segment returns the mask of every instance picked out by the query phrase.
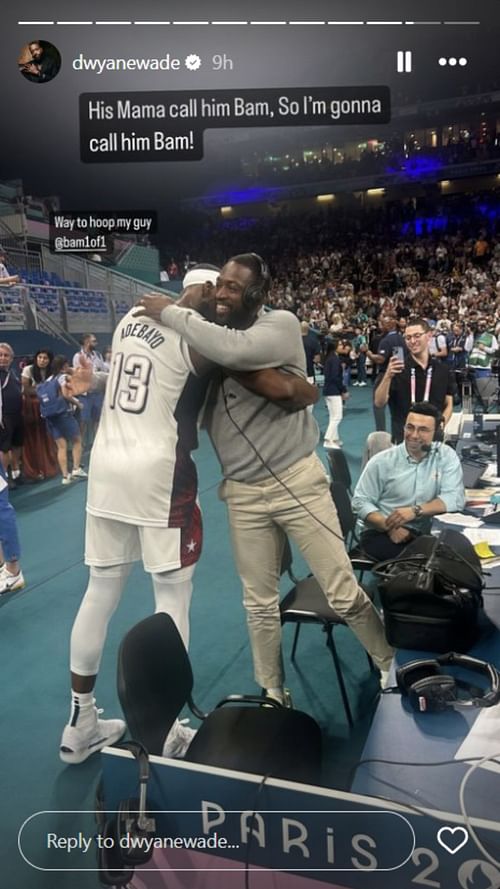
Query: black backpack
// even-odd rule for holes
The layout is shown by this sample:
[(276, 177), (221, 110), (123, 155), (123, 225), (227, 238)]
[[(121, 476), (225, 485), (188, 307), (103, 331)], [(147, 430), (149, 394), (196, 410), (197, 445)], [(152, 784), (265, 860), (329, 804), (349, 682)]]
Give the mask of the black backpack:
[(461, 533), (454, 530), (444, 530), (438, 537), (423, 535), (411, 542), (397, 558), (376, 565), (374, 570), (379, 576), (379, 589), (384, 612), (385, 631), (388, 643), (397, 648), (421, 650), (442, 653), (452, 650), (466, 652), (472, 647), (478, 636), (478, 618), (482, 602), (482, 590), (484, 586), (480, 561), (471, 543)]

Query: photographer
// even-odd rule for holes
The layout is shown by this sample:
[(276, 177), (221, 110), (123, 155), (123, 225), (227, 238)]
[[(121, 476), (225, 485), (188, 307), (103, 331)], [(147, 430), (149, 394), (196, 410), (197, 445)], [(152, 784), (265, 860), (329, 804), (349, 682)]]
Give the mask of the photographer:
[(429, 348), (432, 334), (428, 324), (424, 319), (409, 319), (404, 338), (409, 353), (404, 362), (397, 357), (390, 357), (387, 367), (374, 392), (374, 405), (382, 409), (388, 402), (391, 415), (393, 443), (403, 442), (403, 428), (410, 405), (418, 401), (430, 402), (443, 413), (444, 426), (448, 422), (453, 410), (453, 399), (456, 392), (456, 384), (449, 365), (431, 357)]

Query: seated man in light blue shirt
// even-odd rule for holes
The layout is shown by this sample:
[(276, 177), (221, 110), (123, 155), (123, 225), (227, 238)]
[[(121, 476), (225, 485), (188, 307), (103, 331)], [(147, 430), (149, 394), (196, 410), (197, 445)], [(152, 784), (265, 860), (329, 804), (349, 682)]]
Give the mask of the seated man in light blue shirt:
[(353, 509), (364, 525), (361, 540), (364, 551), (379, 561), (395, 558), (414, 537), (429, 530), (432, 516), (448, 512), (459, 512), (464, 508), (465, 496), (461, 464), (454, 450), (442, 442), (442, 417), (438, 409), (429, 402), (419, 402), (412, 405), (405, 421), (403, 442), (395, 447), (387, 449), (373, 456), (367, 463), (355, 489), (352, 503)]

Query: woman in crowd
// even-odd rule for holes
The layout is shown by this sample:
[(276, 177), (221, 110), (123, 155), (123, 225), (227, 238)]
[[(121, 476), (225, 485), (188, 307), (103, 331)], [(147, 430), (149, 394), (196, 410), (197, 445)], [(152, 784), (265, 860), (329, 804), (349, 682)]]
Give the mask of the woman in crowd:
[(343, 416), (343, 400), (347, 397), (346, 388), (343, 382), (343, 373), (341, 361), (337, 353), (339, 341), (335, 339), (328, 343), (324, 367), (324, 384), (323, 393), (329, 415), (329, 422), (324, 439), (324, 448), (337, 448), (342, 446), (342, 442), (339, 437), (339, 425)]
[[(62, 484), (67, 485), (75, 478), (87, 478), (87, 474), (80, 465), (82, 448), (80, 429), (74, 414), (74, 410), (80, 407), (78, 400), (71, 395), (67, 388), (67, 374), (70, 369), (69, 361), (65, 355), (58, 355), (53, 360), (51, 368), (51, 376), (56, 377), (59, 385), (60, 393), (66, 401), (68, 407), (62, 412), (46, 418), (46, 422), (49, 432), (55, 442), (57, 449), (57, 458), (62, 475)], [(72, 449), (73, 469), (71, 474), (68, 469), (68, 447), (71, 441)]]
[(31, 364), (23, 368), (21, 379), (23, 390), (24, 439), (23, 454), (23, 473), (25, 478), (37, 480), (55, 477), (58, 473), (58, 467), (56, 449), (53, 440), (48, 434), (46, 424), (40, 415), (39, 402), (36, 393), (36, 385), (45, 381), (50, 374), (53, 355), (49, 349), (40, 349), (35, 355)]

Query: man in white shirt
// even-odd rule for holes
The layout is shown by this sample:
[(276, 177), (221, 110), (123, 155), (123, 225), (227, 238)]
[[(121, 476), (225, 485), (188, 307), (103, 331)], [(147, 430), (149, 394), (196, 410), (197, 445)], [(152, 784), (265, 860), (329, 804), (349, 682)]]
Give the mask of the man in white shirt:
[[(103, 395), (99, 392), (92, 391), (79, 395), (81, 406), (80, 416), (82, 443), (83, 447), (90, 447), (94, 440), (102, 408)], [(97, 340), (94, 334), (88, 333), (83, 335), (80, 341), (82, 349), (73, 355), (73, 368), (86, 367), (90, 361), (94, 372), (105, 370), (104, 362), (101, 354), (96, 350)]]

